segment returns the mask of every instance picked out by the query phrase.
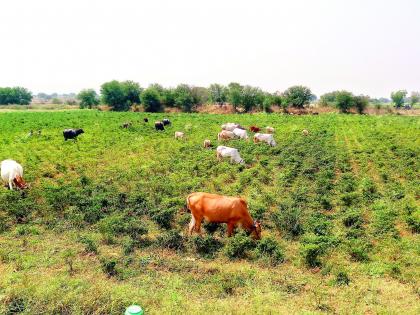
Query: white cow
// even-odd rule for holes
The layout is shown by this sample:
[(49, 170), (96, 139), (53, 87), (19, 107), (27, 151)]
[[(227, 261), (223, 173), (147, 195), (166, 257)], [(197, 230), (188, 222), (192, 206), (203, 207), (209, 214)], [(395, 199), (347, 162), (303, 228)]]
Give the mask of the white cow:
[(216, 154), (219, 161), (224, 157), (230, 157), (231, 164), (232, 163), (236, 162), (234, 163), (244, 164), (244, 160), (240, 157), (239, 152), (236, 148), (234, 148), (223, 146), (218, 146), (216, 150)]
[(177, 131), (176, 133), (175, 131), (175, 139), (184, 139), (184, 133), (182, 132)]
[(235, 135), (236, 136), (241, 139), (248, 140), (248, 138), (247, 131), (243, 129), (237, 128), (236, 128), (232, 131)]
[(226, 123), (221, 126), (222, 130), (233, 131), (235, 128), (244, 129), (241, 125), (234, 123)]
[(270, 134), (273, 134), (275, 130), (273, 127), (267, 126), (266, 128), (266, 132)]
[(221, 140), (226, 140), (235, 139), (236, 137), (236, 135), (231, 131), (226, 130), (222, 130), (219, 134), (218, 132), (218, 138), (219, 142)]
[(271, 146), (276, 146), (276, 143), (272, 134), (268, 134), (256, 133), (253, 138), (254, 143), (263, 142), (265, 142)]
[(8, 184), (8, 186), (12, 191), (13, 189), (13, 184), (18, 188), (23, 189), (27, 188), (27, 185), (23, 179), (23, 169), (21, 165), (15, 161), (13, 160), (5, 160), (0, 163), (2, 181), (6, 184)]

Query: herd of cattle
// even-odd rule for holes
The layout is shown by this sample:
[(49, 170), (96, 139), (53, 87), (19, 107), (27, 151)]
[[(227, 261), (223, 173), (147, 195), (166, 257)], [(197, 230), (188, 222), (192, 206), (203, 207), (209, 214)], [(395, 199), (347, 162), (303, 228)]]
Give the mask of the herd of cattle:
[[(193, 231), (200, 233), (201, 222), (205, 218), (208, 222), (223, 223), (227, 223), (227, 236), (231, 235), (235, 227), (239, 225), (251, 234), (256, 239), (261, 239), (261, 224), (257, 221), (253, 221), (249, 213), (246, 201), (242, 198), (222, 196), (220, 195), (199, 192), (191, 194), (187, 197), (187, 207), (191, 212), (191, 221), (189, 227), (190, 236)], [(14, 160), (9, 159), (1, 162), (0, 166), (2, 182), (12, 191), (14, 186), (19, 189), (26, 189), (30, 186), (23, 180), (23, 167)], [(226, 123), (221, 126), (221, 130), (216, 137), (219, 141), (235, 139), (249, 140), (247, 130), (239, 124), (233, 123)], [(249, 130), (254, 133), (253, 139), (254, 143), (263, 142), (271, 146), (277, 146), (273, 136), (275, 129), (272, 127), (265, 127), (266, 133), (260, 133), (261, 128), (252, 125)], [(238, 149), (221, 145), (216, 148), (216, 156), (219, 161), (223, 158), (229, 158), (232, 163), (244, 164), (244, 160), (240, 156)], [(83, 129), (65, 129), (63, 132), (64, 140), (75, 139), (80, 135), (84, 133)], [(171, 125), (171, 121), (166, 118), (161, 121), (154, 122), (156, 131), (161, 131), (165, 130), (165, 126)], [(175, 139), (184, 139), (185, 135), (183, 131), (175, 131)], [(203, 143), (203, 148), (211, 148), (211, 142), (209, 139), (205, 139)], [(122, 124), (121, 128), (131, 128), (132, 122)], [(306, 129), (301, 132), (305, 136), (310, 135)], [(144, 122), (148, 123), (148, 118), (144, 118)], [(31, 130), (30, 134), (32, 137), (33, 133)], [(37, 132), (40, 136), (41, 131)]]

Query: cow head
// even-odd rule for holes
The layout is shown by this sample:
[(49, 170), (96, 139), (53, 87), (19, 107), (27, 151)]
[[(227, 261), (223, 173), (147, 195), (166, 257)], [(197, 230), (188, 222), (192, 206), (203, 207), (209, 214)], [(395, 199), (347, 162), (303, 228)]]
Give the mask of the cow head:
[(84, 130), (82, 129), (77, 129), (76, 132), (77, 135), (85, 133), (84, 132)]
[(18, 187), (20, 189), (27, 189), (28, 187), (27, 183), (25, 182), (21, 176), (17, 175), (13, 181), (15, 183), (16, 187)]
[(253, 228), (251, 234), (254, 239), (259, 240), (261, 239), (261, 223), (258, 221), (254, 221)]

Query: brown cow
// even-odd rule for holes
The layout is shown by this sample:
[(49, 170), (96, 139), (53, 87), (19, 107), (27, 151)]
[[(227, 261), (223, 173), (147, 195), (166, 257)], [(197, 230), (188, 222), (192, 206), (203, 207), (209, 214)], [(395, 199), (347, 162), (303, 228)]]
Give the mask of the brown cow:
[(261, 131), (261, 129), (260, 128), (255, 126), (251, 126), (250, 129), (251, 132), (257, 133)]
[(236, 137), (236, 135), (231, 131), (223, 130), (219, 133), (218, 134), (218, 139), (219, 141), (224, 140), (228, 140), (237, 138)]
[(187, 206), (191, 213), (192, 217), (189, 226), (189, 234), (192, 235), (193, 229), (200, 234), (201, 224), (203, 219), (209, 222), (218, 223), (227, 223), (227, 235), (231, 236), (234, 229), (237, 225), (241, 225), (243, 229), (247, 230), (251, 234), (254, 239), (261, 239), (261, 224), (257, 221), (254, 222), (248, 211), (247, 204), (244, 199), (236, 197), (230, 197), (214, 194), (199, 192), (190, 194), (187, 198)]

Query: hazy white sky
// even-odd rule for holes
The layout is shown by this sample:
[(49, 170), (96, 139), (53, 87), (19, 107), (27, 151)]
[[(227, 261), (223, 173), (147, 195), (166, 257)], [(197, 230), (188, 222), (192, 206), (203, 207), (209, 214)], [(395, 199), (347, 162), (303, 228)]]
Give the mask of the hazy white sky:
[(358, 94), (367, 94), (374, 97), (387, 96), (396, 89), (420, 90), (420, 0), (237, 0), (114, 0), (1, 0), (0, 8), (0, 86), (25, 86), (33, 92), (77, 92), (85, 87), (98, 89), (102, 83), (113, 79), (138, 81), (142, 86), (157, 82), (169, 87), (184, 83), (203, 86), (216, 82), (226, 84), (232, 81), (258, 86), (269, 91), (283, 90), (292, 85), (301, 84), (309, 86), (316, 95), (339, 89), (346, 89)]

